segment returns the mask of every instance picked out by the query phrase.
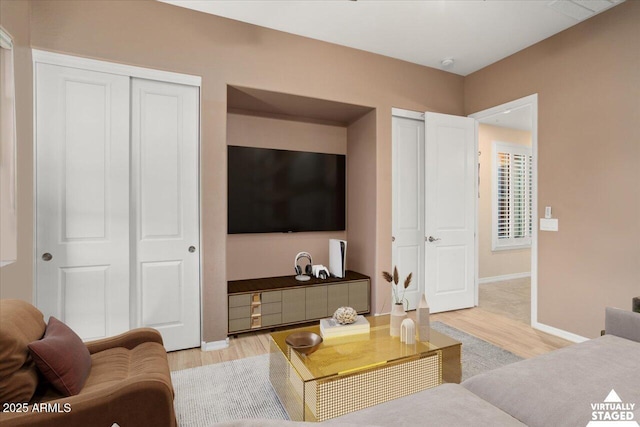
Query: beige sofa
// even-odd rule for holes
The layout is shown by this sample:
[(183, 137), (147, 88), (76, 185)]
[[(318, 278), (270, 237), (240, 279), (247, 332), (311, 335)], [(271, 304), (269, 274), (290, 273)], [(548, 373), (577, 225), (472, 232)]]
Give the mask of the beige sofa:
[[(413, 426), (453, 427), (482, 426), (585, 427), (592, 421), (607, 421), (606, 418), (625, 416), (640, 422), (640, 313), (608, 308), (606, 312), (605, 336), (574, 345), (537, 357), (515, 363), (472, 377), (460, 384), (446, 384), (320, 423), (327, 426)], [(217, 425), (229, 427), (311, 426), (315, 424), (267, 420), (242, 420)], [(633, 409), (626, 411), (600, 411), (600, 406), (610, 394), (614, 389), (622, 402)]]

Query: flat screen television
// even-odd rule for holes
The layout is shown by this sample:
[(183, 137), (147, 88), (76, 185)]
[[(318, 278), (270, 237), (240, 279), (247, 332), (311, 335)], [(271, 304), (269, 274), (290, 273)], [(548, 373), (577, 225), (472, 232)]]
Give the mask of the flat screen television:
[(337, 231), (345, 230), (346, 203), (346, 155), (233, 146), (228, 146), (228, 234), (286, 232)]

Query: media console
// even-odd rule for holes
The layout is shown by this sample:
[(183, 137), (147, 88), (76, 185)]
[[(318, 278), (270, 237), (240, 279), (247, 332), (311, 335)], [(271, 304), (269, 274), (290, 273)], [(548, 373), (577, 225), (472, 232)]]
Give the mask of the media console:
[(361, 314), (370, 313), (370, 277), (348, 270), (344, 278), (314, 279), (304, 282), (297, 281), (294, 276), (288, 276), (242, 280), (228, 281), (228, 335), (308, 322), (331, 316), (337, 308), (348, 305)]

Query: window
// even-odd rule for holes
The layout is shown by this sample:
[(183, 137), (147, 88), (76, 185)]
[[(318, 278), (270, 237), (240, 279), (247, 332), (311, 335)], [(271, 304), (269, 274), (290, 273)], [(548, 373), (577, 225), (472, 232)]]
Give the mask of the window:
[(17, 256), (17, 227), (16, 204), (16, 169), (15, 165), (16, 141), (15, 106), (14, 74), (13, 63), (13, 45), (11, 37), (0, 26), (0, 267), (15, 261)]
[(493, 141), (492, 159), (493, 173), (492, 179), (493, 189), (492, 212), (493, 219), (492, 240), (492, 250), (499, 250), (523, 248), (529, 248), (531, 244), (532, 226), (532, 156), (531, 147), (518, 144)]

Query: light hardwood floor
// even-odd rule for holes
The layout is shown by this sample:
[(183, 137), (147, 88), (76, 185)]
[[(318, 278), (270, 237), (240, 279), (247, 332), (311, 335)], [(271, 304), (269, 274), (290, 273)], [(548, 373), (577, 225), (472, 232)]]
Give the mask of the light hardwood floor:
[[(535, 330), (526, 324), (503, 315), (497, 314), (479, 307), (436, 314), (431, 315), (431, 321), (439, 321), (505, 349), (524, 358), (529, 358), (572, 344), (569, 341)], [(193, 349), (168, 353), (170, 370), (179, 370), (269, 353), (269, 331), (261, 332), (241, 334), (236, 338), (230, 337), (229, 347), (225, 349), (204, 352), (199, 349)], [(410, 312), (410, 317), (414, 317), (414, 313)]]

